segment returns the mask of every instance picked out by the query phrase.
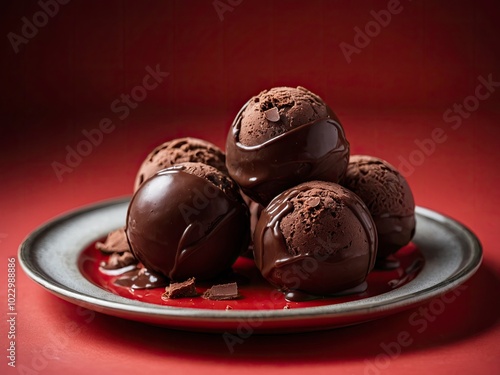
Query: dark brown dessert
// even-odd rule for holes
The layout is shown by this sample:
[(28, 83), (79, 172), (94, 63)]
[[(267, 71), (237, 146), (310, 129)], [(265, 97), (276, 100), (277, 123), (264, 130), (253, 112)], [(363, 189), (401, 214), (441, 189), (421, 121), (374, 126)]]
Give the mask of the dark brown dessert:
[(363, 284), (368, 274), (374, 266), (377, 244), (377, 237), (374, 223), (364, 203), (353, 193), (334, 183), (318, 181), (302, 183), (278, 195), (263, 211), (256, 227), (254, 238), (254, 250), (256, 265), (267, 280), (285, 292), (288, 300), (300, 300), (312, 295), (330, 295), (351, 289)]
[[(239, 299), (238, 284), (225, 282), (236, 280), (228, 272), (238, 256), (254, 257), (257, 266), (264, 278), (283, 291), (288, 302), (361, 292), (366, 289), (366, 277), (374, 266), (389, 268), (398, 264), (398, 258), (390, 256), (409, 242), (415, 233), (415, 205), (412, 193), (406, 181), (396, 169), (383, 160), (367, 156), (354, 156), (349, 159), (350, 147), (338, 118), (328, 105), (318, 96), (304, 88), (276, 87), (252, 97), (241, 109), (234, 120), (226, 141), (227, 157), (222, 150), (209, 142), (194, 138), (179, 138), (164, 143), (154, 149), (142, 163), (135, 182), (135, 192), (128, 209), (126, 226), (110, 233), (104, 243), (98, 242), (95, 247), (111, 256), (101, 266), (101, 272), (119, 276), (114, 284), (136, 289), (162, 287), (170, 283), (162, 297), (168, 299), (197, 296), (194, 280), (219, 282), (204, 293), (202, 297), (212, 300)], [(245, 284), (238, 277), (239, 286)]]
[(349, 144), (345, 137), (342, 126), (333, 112), (318, 96), (301, 87), (296, 88), (278, 87), (261, 93), (248, 101), (237, 115), (229, 132), (226, 144), (226, 162), (228, 171), (231, 176), (251, 199), (265, 206), (278, 194), (290, 187), (309, 180), (322, 180), (336, 182), (343, 176), (349, 159)]
[(134, 187), (135, 192), (143, 182), (161, 170), (183, 162), (200, 162), (211, 166), (223, 172), (227, 173), (225, 162), (225, 156), (224, 152), (210, 142), (200, 139), (187, 137), (172, 140), (164, 143), (155, 148), (145, 159), (138, 171)]
[(351, 157), (346, 174), (342, 181), (342, 185), (356, 194), (362, 199), (368, 208), (374, 220), (378, 234), (378, 246), (377, 257), (382, 259), (394, 253), (409, 243), (415, 232), (415, 204), (412, 192), (406, 180), (392, 165), (385, 161), (371, 156), (356, 155)]
[(239, 298), (237, 283), (233, 282), (233, 283), (222, 284), (218, 285), (214, 285), (203, 294), (203, 298), (214, 300), (228, 300), (235, 299)]
[(183, 163), (159, 172), (145, 182), (134, 195), (128, 208), (126, 232), (133, 254), (146, 268), (164, 275), (171, 280), (184, 280), (194, 276), (198, 280), (205, 280), (213, 278), (228, 270), (242, 251), (248, 247), (249, 235), (249, 217), (248, 210), (242, 199), (237, 186), (228, 176), (215, 168), (201, 163)]
[(129, 247), (125, 232), (125, 227), (113, 231), (109, 233), (104, 243), (100, 242), (96, 243), (95, 247), (105, 253), (112, 253), (119, 252), (117, 253), (126, 252), (130, 252), (130, 247)]
[(165, 300), (192, 297), (198, 296), (195, 285), (195, 278), (189, 278), (188, 280), (181, 282), (176, 283), (172, 283), (164, 289), (166, 291), (162, 294), (161, 298)]
[(126, 252), (120, 253), (116, 252), (111, 254), (107, 261), (102, 264), (101, 263), (101, 267), (106, 270), (112, 270), (121, 269), (128, 266), (132, 265), (137, 264), (137, 261), (130, 251)]

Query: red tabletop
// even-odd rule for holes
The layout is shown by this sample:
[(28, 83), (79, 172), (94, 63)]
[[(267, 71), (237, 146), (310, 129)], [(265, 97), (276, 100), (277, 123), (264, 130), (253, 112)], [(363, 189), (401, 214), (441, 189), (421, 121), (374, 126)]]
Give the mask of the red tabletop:
[[(497, 2), (367, 1), (347, 3), (332, 1), (154, 1), (140, 5), (130, 1), (56, 3), (50, 0), (38, 3), (9, 5), (0, 17), (1, 50), (0, 73), (2, 84), (0, 149), (0, 243), (1, 351), (1, 374), (45, 374), (220, 373), (224, 372), (290, 374), (307, 372), (318, 374), (419, 374), (425, 371), (441, 374), (491, 374), (500, 371), (500, 254), (496, 244), (500, 199), (499, 188), (500, 52)], [(475, 275), (456, 291), (456, 298), (437, 313), (428, 304), (372, 322), (334, 330), (290, 335), (251, 335), (230, 352), (221, 335), (180, 332), (128, 321), (81, 309), (48, 293), (26, 276), (16, 260), (19, 243), (35, 228), (59, 214), (97, 201), (130, 194), (138, 165), (154, 146), (173, 137), (193, 136), (207, 139), (224, 148), (227, 130), (238, 109), (252, 94), (276, 85), (302, 85), (323, 97), (340, 116), (353, 154), (371, 154), (387, 160), (405, 172), (418, 204), (448, 215), (468, 226), (481, 240), (485, 260)], [(15, 258), (15, 324), (8, 321), (8, 259)], [(11, 340), (15, 343), (15, 368), (8, 365)], [(39, 24), (31, 36), (27, 21)], [(94, 144), (83, 142), (93, 133)], [(77, 149), (84, 156), (68, 156)], [(130, 105), (122, 95), (131, 95)], [(411, 324), (417, 316), (421, 324)]]

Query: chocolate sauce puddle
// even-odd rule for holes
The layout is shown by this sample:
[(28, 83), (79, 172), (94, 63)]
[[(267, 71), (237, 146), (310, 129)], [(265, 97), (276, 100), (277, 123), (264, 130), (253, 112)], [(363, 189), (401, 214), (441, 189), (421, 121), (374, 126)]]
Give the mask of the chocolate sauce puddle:
[(115, 280), (114, 284), (119, 286), (126, 287), (136, 290), (137, 289), (148, 289), (164, 287), (169, 285), (169, 280), (161, 274), (157, 273), (146, 268), (138, 268), (134, 270), (129, 272), (128, 272)]
[(354, 294), (358, 294), (362, 293), (366, 291), (368, 286), (366, 281), (355, 287), (337, 293), (326, 295), (313, 295), (299, 290), (289, 291), (284, 293), (286, 300), (290, 302), (304, 302), (316, 300), (320, 299), (329, 298), (340, 297)]
[(383, 259), (377, 259), (375, 265), (375, 269), (387, 271), (396, 269), (401, 266), (400, 265), (400, 261), (393, 255), (391, 255)]
[(423, 258), (416, 258), (406, 269), (399, 271), (399, 277), (395, 279), (389, 281), (388, 284), (393, 289), (407, 283), (415, 278), (423, 267), (425, 262)]

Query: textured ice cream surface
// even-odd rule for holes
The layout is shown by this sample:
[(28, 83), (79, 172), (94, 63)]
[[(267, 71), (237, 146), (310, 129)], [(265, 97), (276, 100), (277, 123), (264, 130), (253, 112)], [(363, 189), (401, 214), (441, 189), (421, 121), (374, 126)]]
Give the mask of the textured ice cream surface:
[(254, 239), (254, 250), (256, 263), (263, 276), (273, 284), (285, 291), (298, 291), (316, 295), (327, 295), (347, 290), (362, 284), (373, 267), (376, 254), (377, 238), (374, 224), (366, 206), (355, 194), (334, 183), (318, 181), (312, 181), (301, 184), (283, 192), (274, 198), (262, 213), (255, 230)]
[[(311, 239), (321, 239), (328, 244), (336, 244), (340, 232), (343, 236), (348, 232), (352, 232), (348, 243), (341, 247), (347, 249), (352, 246), (358, 247), (363, 244), (353, 243), (360, 239), (366, 243), (367, 239), (355, 236), (363, 231), (361, 222), (353, 220), (351, 211), (344, 209), (344, 201), (345, 192), (325, 189), (323, 184), (318, 184), (311, 183), (309, 189), (298, 194), (288, 201), (293, 205), (293, 210), (281, 220), (280, 227), (286, 242), (288, 252), (291, 256), (310, 253), (311, 249)], [(312, 249), (320, 254), (332, 249), (327, 246), (317, 246)], [(340, 247), (334, 251), (340, 251)]]
[(304, 124), (312, 122), (319, 119), (331, 117), (333, 113), (319, 96), (302, 87), (293, 88), (289, 87), (278, 87), (263, 91), (249, 100), (245, 109), (242, 114), (240, 135), (239, 139), (242, 144), (249, 146), (257, 145)]
[(250, 228), (248, 209), (239, 194), (239, 188), (227, 175), (213, 167), (200, 163), (182, 163), (160, 171), (141, 185), (134, 195), (130, 203), (127, 215), (127, 226), (126, 231), (133, 255), (148, 269), (161, 274), (172, 280), (185, 280), (194, 276), (199, 280), (207, 280), (215, 277), (228, 270), (242, 251), (248, 247), (249, 233)]
[(134, 187), (134, 192), (146, 180), (161, 170), (183, 162), (200, 162), (212, 166), (221, 171), (227, 173), (225, 162), (225, 154), (220, 148), (207, 141), (195, 138), (186, 137), (172, 140), (164, 143), (155, 148), (145, 159), (138, 171)]
[(415, 204), (412, 192), (405, 178), (389, 163), (376, 157), (361, 155), (352, 155), (345, 175), (341, 182), (341, 184), (359, 196), (367, 206), (376, 224), (379, 239), (378, 252), (378, 258), (384, 258), (392, 254), (410, 242), (415, 232)]
[(212, 166), (199, 162), (185, 162), (170, 167), (173, 169), (178, 169), (207, 180), (222, 191), (232, 199), (241, 201), (243, 199), (239, 193), (239, 188), (235, 182), (226, 174)]

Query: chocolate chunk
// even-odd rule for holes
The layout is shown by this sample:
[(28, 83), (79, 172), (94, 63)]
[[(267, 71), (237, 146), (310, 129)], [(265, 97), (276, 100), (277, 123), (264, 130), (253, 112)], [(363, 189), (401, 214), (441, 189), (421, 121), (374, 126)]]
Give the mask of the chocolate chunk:
[(226, 300), (235, 299), (239, 297), (237, 283), (233, 282), (233, 283), (214, 285), (203, 294), (203, 298), (214, 300)]
[(307, 205), (312, 208), (317, 207), (321, 202), (321, 201), (320, 197), (313, 197), (309, 199), (306, 202)]
[(95, 247), (105, 253), (122, 252), (129, 252), (130, 250), (128, 242), (126, 236), (125, 232), (125, 228), (120, 228), (116, 230), (109, 233), (104, 243), (98, 241), (95, 245)]
[(133, 254), (129, 252), (120, 253), (117, 252), (110, 255), (107, 262), (102, 262), (101, 267), (107, 270), (113, 270), (120, 269), (127, 266), (138, 263)]
[(166, 287), (164, 292), (161, 297), (164, 300), (198, 296), (195, 285), (195, 278), (193, 277), (183, 282), (173, 283)]
[(278, 108), (274, 107), (264, 112), (266, 119), (272, 122), (278, 122), (280, 119)]

